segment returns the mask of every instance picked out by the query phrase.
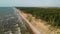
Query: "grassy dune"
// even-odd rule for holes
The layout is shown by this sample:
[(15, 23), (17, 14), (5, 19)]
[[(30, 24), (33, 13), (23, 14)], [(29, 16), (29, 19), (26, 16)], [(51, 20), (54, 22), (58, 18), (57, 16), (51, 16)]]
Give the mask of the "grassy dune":
[(24, 11), (23, 12), (32, 14), (33, 16), (39, 19), (41, 19), (45, 21), (47, 21), (48, 24), (50, 24), (54, 26), (60, 26), (60, 8), (43, 8), (31, 7), (21, 7), (17, 8)]

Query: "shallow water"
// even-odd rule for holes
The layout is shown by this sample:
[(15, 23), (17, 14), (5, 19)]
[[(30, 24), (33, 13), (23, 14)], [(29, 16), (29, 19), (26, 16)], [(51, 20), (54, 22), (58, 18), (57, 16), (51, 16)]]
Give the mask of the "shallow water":
[(30, 34), (30, 33), (26, 25), (22, 20), (22, 19), (13, 7), (0, 7), (0, 34)]

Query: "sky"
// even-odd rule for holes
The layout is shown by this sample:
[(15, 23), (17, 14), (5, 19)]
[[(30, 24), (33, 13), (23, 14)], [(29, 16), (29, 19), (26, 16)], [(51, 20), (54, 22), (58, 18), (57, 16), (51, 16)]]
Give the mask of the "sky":
[(60, 7), (60, 0), (0, 0), (0, 7), (10, 6), (23, 7)]

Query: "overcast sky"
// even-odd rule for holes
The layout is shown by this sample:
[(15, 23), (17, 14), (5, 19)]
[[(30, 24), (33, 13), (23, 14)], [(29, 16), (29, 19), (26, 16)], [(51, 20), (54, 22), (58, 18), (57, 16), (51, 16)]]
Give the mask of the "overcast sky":
[(14, 6), (27, 7), (60, 7), (60, 0), (0, 0), (0, 6)]

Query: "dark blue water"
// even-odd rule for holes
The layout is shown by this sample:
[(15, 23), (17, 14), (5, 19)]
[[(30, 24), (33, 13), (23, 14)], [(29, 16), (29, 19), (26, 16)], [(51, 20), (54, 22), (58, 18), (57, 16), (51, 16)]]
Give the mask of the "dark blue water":
[(0, 17), (3, 16), (9, 15), (10, 14), (14, 16), (15, 14), (14, 15), (15, 9), (11, 7), (0, 7)]

